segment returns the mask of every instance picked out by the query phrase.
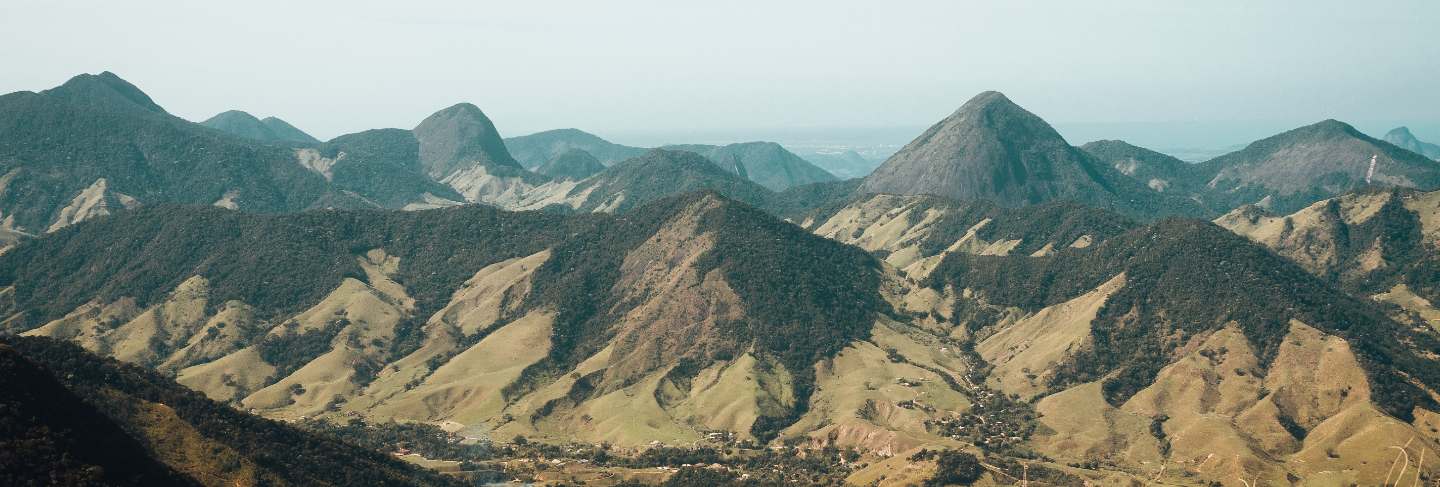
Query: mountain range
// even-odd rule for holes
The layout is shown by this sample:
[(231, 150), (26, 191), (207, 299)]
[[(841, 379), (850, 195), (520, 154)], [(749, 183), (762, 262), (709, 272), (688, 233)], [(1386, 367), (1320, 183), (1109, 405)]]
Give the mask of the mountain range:
[(323, 432), (408, 424), (447, 444), (498, 445), (500, 457), (454, 463), (462, 471), (487, 461), (511, 478), (581, 480), (608, 485), (624, 481), (697, 485), (827, 483), (914, 485), (964, 476), (981, 484), (1394, 485), (1395, 469), (1432, 478), (1440, 450), (1440, 309), (1440, 178), (1435, 161), (1332, 120), (1277, 134), (1212, 160), (1193, 164), (1115, 139), (1073, 146), (1042, 119), (997, 92), (982, 93), (927, 130), (865, 177), (841, 180), (772, 142), (627, 148), (571, 128), (506, 139), (478, 106), (462, 103), (438, 111), (414, 127), (366, 130), (325, 141), (262, 137), (267, 123), (235, 111), (197, 125), (170, 115), (134, 86), (104, 72), (78, 77), (51, 91), (0, 96), (0, 287), (0, 382), (21, 393), (0, 399), (0, 444), (37, 446), (31, 455), (0, 447), (0, 481), (41, 476), (102, 484), (325, 484), (448, 485), (459, 479), (412, 468), (374, 450), (393, 443), (340, 441)]

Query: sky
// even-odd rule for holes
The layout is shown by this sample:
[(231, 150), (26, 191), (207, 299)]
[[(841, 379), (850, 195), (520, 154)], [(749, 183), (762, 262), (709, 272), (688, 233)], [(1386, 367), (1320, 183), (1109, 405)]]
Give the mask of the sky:
[(371, 128), (412, 126), (434, 111), (464, 100), (480, 106), (506, 136), (573, 126), (625, 143), (716, 142), (726, 138), (907, 139), (983, 90), (998, 90), (1057, 126), (1075, 144), (1098, 138), (1121, 138), (1166, 147), (1230, 145), (1327, 118), (1343, 119), (1372, 134), (1406, 123), (1421, 137), (1440, 142), (1440, 1), (943, 1), (573, 1), (250, 1), (246, 2), (3, 0), (0, 11), (0, 92), (47, 89), (79, 73), (109, 70), (134, 83), (172, 113), (197, 122), (228, 108), (281, 117), (322, 139)]

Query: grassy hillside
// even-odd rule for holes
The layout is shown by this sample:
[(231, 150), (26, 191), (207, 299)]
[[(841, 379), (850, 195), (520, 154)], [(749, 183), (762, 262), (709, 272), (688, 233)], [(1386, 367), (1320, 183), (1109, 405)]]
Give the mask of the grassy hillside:
[(1077, 357), (1056, 375), (1053, 386), (1059, 387), (1103, 379), (1106, 398), (1117, 405), (1153, 381), (1158, 370), (1171, 361), (1174, 350), (1190, 336), (1236, 322), (1263, 361), (1273, 358), (1293, 319), (1351, 340), (1374, 384), (1376, 402), (1396, 417), (1410, 419), (1413, 406), (1436, 407), (1435, 401), (1409, 381), (1413, 378), (1430, 388), (1440, 384), (1434, 361), (1415, 352), (1440, 346), (1440, 341), (1389, 320), (1374, 306), (1315, 278), (1297, 265), (1210, 223), (1184, 220), (1166, 220), (1110, 239), (1088, 251), (1066, 251), (1043, 258), (999, 257), (950, 254), (926, 283), (933, 287), (955, 286), (975, 289), (993, 303), (1033, 310), (1074, 298), (1123, 272), (1128, 283), (1109, 298), (1091, 326), (1095, 347)]

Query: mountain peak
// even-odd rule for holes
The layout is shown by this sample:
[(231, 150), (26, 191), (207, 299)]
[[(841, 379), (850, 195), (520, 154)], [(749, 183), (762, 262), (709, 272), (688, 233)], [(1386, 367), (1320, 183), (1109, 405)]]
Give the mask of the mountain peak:
[(318, 143), (319, 141), (304, 132), (282, 120), (275, 117), (268, 117), (262, 120), (245, 111), (237, 110), (227, 110), (199, 123), (199, 124), (224, 132), (249, 139), (267, 142), (281, 142)]
[(308, 143), (319, 143), (319, 140), (289, 123), (277, 117), (271, 116), (260, 120), (260, 122), (264, 125), (280, 140)]
[(993, 90), (987, 90), (976, 95), (966, 102), (961, 108), (962, 111), (968, 107), (995, 106), (1005, 106), (1019, 108), (1014, 102), (1001, 92)]
[(1405, 125), (1391, 130), (1384, 135), (1383, 140), (1399, 147), (1425, 156), (1431, 159), (1440, 160), (1440, 145), (1425, 142), (1420, 140)]
[(469, 103), (459, 103), (433, 113), (412, 130), (420, 143), (420, 159), (427, 173), (436, 178), (442, 178), (471, 164), (511, 166), (519, 170), (520, 166), (510, 154), (493, 123), (477, 106)]
[(1206, 204), (1216, 209), (1227, 209), (1246, 203), (1268, 200), (1272, 210), (1283, 214), (1298, 210), (1318, 200), (1368, 186), (1385, 186), (1431, 188), (1440, 183), (1440, 168), (1422, 155), (1370, 137), (1344, 122), (1329, 119), (1252, 142), (1241, 150), (1220, 156), (1195, 166), (1207, 182)]
[(1015, 104), (999, 92), (990, 91), (979, 94), (905, 146), (867, 177), (860, 190), (867, 193), (929, 194), (963, 200), (989, 199), (1005, 206), (1018, 206), (1058, 199), (1075, 199), (1085, 201), (1107, 198), (1111, 190), (1097, 176), (1090, 160), (1070, 145), (1045, 121)]
[(146, 111), (161, 113), (166, 112), (139, 88), (109, 71), (104, 71), (98, 74), (81, 74), (73, 77), (62, 85), (45, 93), (55, 95), (75, 101), (79, 101), (109, 108), (139, 108)]
[(1408, 138), (1412, 139), (1415, 138), (1413, 134), (1408, 127), (1404, 126), (1400, 126), (1393, 129), (1387, 132), (1385, 136), (1387, 139), (1392, 136)]
[(486, 123), (490, 122), (479, 107), (469, 102), (460, 102), (436, 112), (430, 117), (441, 116), (459, 116), (468, 117), (478, 121), (483, 119)]

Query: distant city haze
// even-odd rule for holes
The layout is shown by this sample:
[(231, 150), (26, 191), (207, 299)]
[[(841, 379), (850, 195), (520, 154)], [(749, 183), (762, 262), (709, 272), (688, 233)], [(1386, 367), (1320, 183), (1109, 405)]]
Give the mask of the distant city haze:
[(902, 144), (982, 90), (998, 90), (1055, 125), (1073, 144), (1113, 137), (1166, 150), (1226, 147), (1327, 118), (1344, 120), (1375, 136), (1405, 124), (1421, 139), (1440, 142), (1440, 1), (1285, 1), (927, 2), (731, 1), (481, 2), (259, 1), (225, 4), (173, 0), (137, 2), (8, 0), (0, 6), (0, 41), (4, 47), (0, 92), (48, 89), (79, 73), (110, 70), (133, 82), (173, 114), (198, 121), (230, 108), (284, 119), (322, 139), (375, 127), (411, 127), (433, 111), (464, 100), (482, 107), (506, 137), (571, 126), (634, 145), (767, 139), (789, 144), (862, 145)]

